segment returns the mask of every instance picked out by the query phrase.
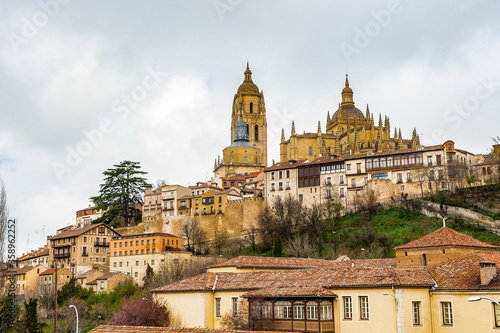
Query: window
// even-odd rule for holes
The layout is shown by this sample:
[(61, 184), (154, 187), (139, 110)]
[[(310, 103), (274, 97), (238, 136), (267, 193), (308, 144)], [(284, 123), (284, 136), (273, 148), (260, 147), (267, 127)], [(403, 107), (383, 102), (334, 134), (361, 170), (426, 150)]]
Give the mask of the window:
[(299, 194), (299, 202), (303, 202), (303, 194)]
[(272, 180), (275, 179), (275, 172), (271, 172), (271, 178)]
[(368, 296), (359, 296), (360, 314), (360, 320), (369, 320), (369, 311)]
[(415, 301), (413, 302), (412, 303), (412, 317), (413, 325), (421, 325), (420, 314), (420, 306), (421, 302), (419, 301)]
[(327, 185), (331, 185), (332, 184), (331, 179), (331, 177), (327, 177), (326, 182)]
[(244, 156), (244, 163), (248, 163), (248, 157), (246, 156)]
[(220, 297), (216, 297), (215, 300), (215, 307), (216, 317), (221, 317), (221, 299)]
[(293, 318), (296, 319), (304, 319), (304, 314), (305, 316), (304, 309), (304, 303), (302, 302), (295, 302), (293, 308)]
[(350, 171), (351, 169), (351, 165), (349, 164), (347, 164), (347, 171)]
[(233, 297), (231, 298), (232, 302), (232, 313), (233, 317), (237, 317), (238, 315), (238, 297)]
[(341, 198), (345, 197), (345, 195), (344, 188), (340, 188), (339, 193)]
[(495, 327), (500, 327), (500, 306), (499, 306), (496, 304), (494, 304), (494, 308), (495, 322)]
[(331, 303), (328, 301), (322, 301), (320, 304), (320, 319), (323, 320), (330, 320), (333, 318), (332, 307), (332, 303)]
[(117, 267), (117, 263), (115, 261), (113, 266), (116, 267)]
[(283, 184), (284, 183), (280, 182), (278, 184), (278, 190), (281, 190), (279, 191), (283, 190)]
[(138, 272), (135, 272), (134, 275), (136, 277), (138, 277)]
[(306, 307), (307, 317), (308, 320), (317, 320), (318, 318), (318, 307), (316, 303), (314, 302), (308, 302)]
[(258, 125), (255, 125), (254, 129), (254, 133), (255, 135), (254, 134), (255, 141), (259, 141), (259, 132)]
[(290, 178), (290, 170), (286, 170), (286, 178)]
[(136, 266), (139, 266), (139, 261), (136, 261)]
[(275, 191), (275, 183), (271, 183), (271, 191)]
[(101, 281), (100, 289), (103, 290), (104, 288), (104, 281)]
[(312, 156), (313, 154), (313, 148), (311, 145), (309, 148), (309, 155)]
[(452, 306), (451, 302), (441, 302), (442, 308), (443, 321), (443, 325), (448, 325), (452, 326), (453, 324)]
[(352, 319), (352, 297), (350, 296), (344, 296), (343, 299), (344, 318), (345, 319)]
[(121, 262), (119, 262), (119, 267), (122, 267), (123, 265), (123, 263)]
[(339, 180), (340, 184), (344, 184), (344, 175), (340, 175)]
[(351, 185), (352, 187), (356, 187), (356, 179), (351, 179)]
[(154, 265), (155, 263), (155, 261), (153, 260), (151, 260), (151, 265)]
[(286, 184), (285, 187), (287, 190), (291, 189), (291, 187), (290, 183), (291, 185), (290, 181), (286, 181), (285, 184)]

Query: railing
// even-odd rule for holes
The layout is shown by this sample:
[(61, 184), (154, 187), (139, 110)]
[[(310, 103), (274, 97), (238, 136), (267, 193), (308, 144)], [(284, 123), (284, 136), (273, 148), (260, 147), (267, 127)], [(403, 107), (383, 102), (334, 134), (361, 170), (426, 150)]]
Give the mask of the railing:
[(88, 256), (88, 252), (82, 252), (82, 256), (87, 257)]
[(58, 259), (62, 258), (66, 258), (70, 257), (70, 252), (65, 252), (61, 253), (54, 253), (54, 258)]
[(96, 241), (95, 243), (94, 241), (94, 246), (109, 247), (110, 245), (110, 243), (108, 242), (102, 242)]

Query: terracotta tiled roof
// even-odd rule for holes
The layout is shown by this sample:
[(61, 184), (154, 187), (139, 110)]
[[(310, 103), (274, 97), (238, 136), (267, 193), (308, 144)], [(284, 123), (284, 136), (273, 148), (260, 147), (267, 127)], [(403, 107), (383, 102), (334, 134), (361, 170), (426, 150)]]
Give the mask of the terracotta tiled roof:
[[(436, 281), (438, 285), (436, 290), (500, 290), (500, 276), (498, 275), (500, 264), (500, 254), (494, 253), (476, 253), (449, 260), (429, 267), (429, 271)], [(496, 263), (497, 275), (488, 285), (481, 286), (480, 269), (480, 263), (486, 261)]]
[[(51, 237), (50, 240), (63, 239), (63, 238), (74, 237), (81, 235), (88, 231), (92, 229), (100, 226), (104, 226), (112, 230), (109, 226), (103, 223), (99, 223), (101, 224), (92, 224), (85, 226), (81, 228), (77, 227), (71, 230), (72, 229), (63, 232), (58, 235)], [(116, 234), (120, 235), (120, 234), (113, 230)]]
[(262, 171), (255, 171), (257, 172), (252, 172), (247, 175), (246, 178), (253, 178), (258, 176)]
[(300, 287), (276, 287), (264, 288), (246, 293), (242, 297), (297, 297), (301, 296), (310, 297), (334, 297), (337, 295), (332, 291), (322, 287), (312, 286), (302, 286)]
[(270, 331), (249, 331), (237, 330), (219, 329), (197, 328), (183, 328), (161, 327), (130, 326), (104, 325), (95, 328), (88, 333), (111, 333), (116, 332), (137, 333), (141, 333), (145, 332), (150, 333), (275, 333)]
[[(58, 275), (61, 274), (72, 275), (72, 273), (66, 269), (64, 268), (58, 268), (57, 271)], [(42, 273), (38, 275), (53, 275), (56, 269), (52, 268), (44, 271), (43, 273)]]
[(429, 234), (403, 245), (394, 248), (395, 250), (417, 248), (433, 247), (446, 246), (451, 246), (470, 247), (494, 249), (498, 247), (480, 241), (451, 229), (447, 227), (443, 227)]
[(76, 277), (78, 279), (83, 279), (88, 277), (93, 274), (100, 271), (93, 269), (91, 270), (89, 270), (81, 274)]
[(28, 265), (21, 268), (18, 268), (13, 270), (9, 270), (6, 274), (7, 275), (16, 275), (23, 274), (29, 271), (35, 267), (31, 266)]
[(357, 267), (375, 267), (396, 266), (396, 260), (392, 258), (380, 259), (345, 260), (343, 261), (330, 260), (306, 258), (286, 258), (270, 257), (248, 256), (239, 256), (226, 261), (208, 266), (208, 268), (226, 267), (247, 268), (258, 268), (281, 269), (315, 268), (324, 268), (348, 266), (353, 265)]
[(293, 270), (281, 270), (235, 273), (206, 273), (153, 290), (155, 292), (176, 292), (221, 290), (256, 290), (264, 288), (294, 288), (311, 287), (316, 288), (327, 287), (331, 288), (336, 287), (386, 286), (397, 285), (424, 286), (434, 286), (434, 281), (424, 268), (415, 268), (407, 269), (388, 267), (354, 267), (342, 265), (343, 267), (332, 268)]

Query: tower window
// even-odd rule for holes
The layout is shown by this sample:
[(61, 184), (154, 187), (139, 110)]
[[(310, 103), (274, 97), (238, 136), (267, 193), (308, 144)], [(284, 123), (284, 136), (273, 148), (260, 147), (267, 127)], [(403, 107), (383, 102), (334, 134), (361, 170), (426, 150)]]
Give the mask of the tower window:
[(250, 133), (249, 130), (249, 126), (247, 123), (246, 127), (246, 131), (247, 135)]
[(250, 113), (253, 113), (253, 102), (250, 102)]
[(311, 145), (309, 148), (309, 155), (312, 156), (313, 154), (313, 148)]
[(258, 125), (255, 125), (255, 130), (254, 128), (255, 134), (255, 141), (258, 141), (259, 139), (258, 128), (259, 130)]
[(244, 156), (244, 163), (248, 163), (248, 157), (246, 156)]

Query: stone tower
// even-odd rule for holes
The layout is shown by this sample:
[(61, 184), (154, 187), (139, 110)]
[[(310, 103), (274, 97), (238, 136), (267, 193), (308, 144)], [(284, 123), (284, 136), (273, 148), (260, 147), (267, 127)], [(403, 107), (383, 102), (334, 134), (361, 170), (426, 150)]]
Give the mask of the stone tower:
[(262, 155), (260, 159), (263, 165), (267, 167), (267, 123), (264, 97), (263, 92), (252, 82), (252, 73), (248, 64), (244, 73), (244, 81), (239, 87), (235, 95), (233, 100), (231, 124), (231, 141), (234, 140), (236, 129), (236, 125), (239, 119), (241, 107), (242, 119), (246, 122), (249, 142), (259, 148)]

